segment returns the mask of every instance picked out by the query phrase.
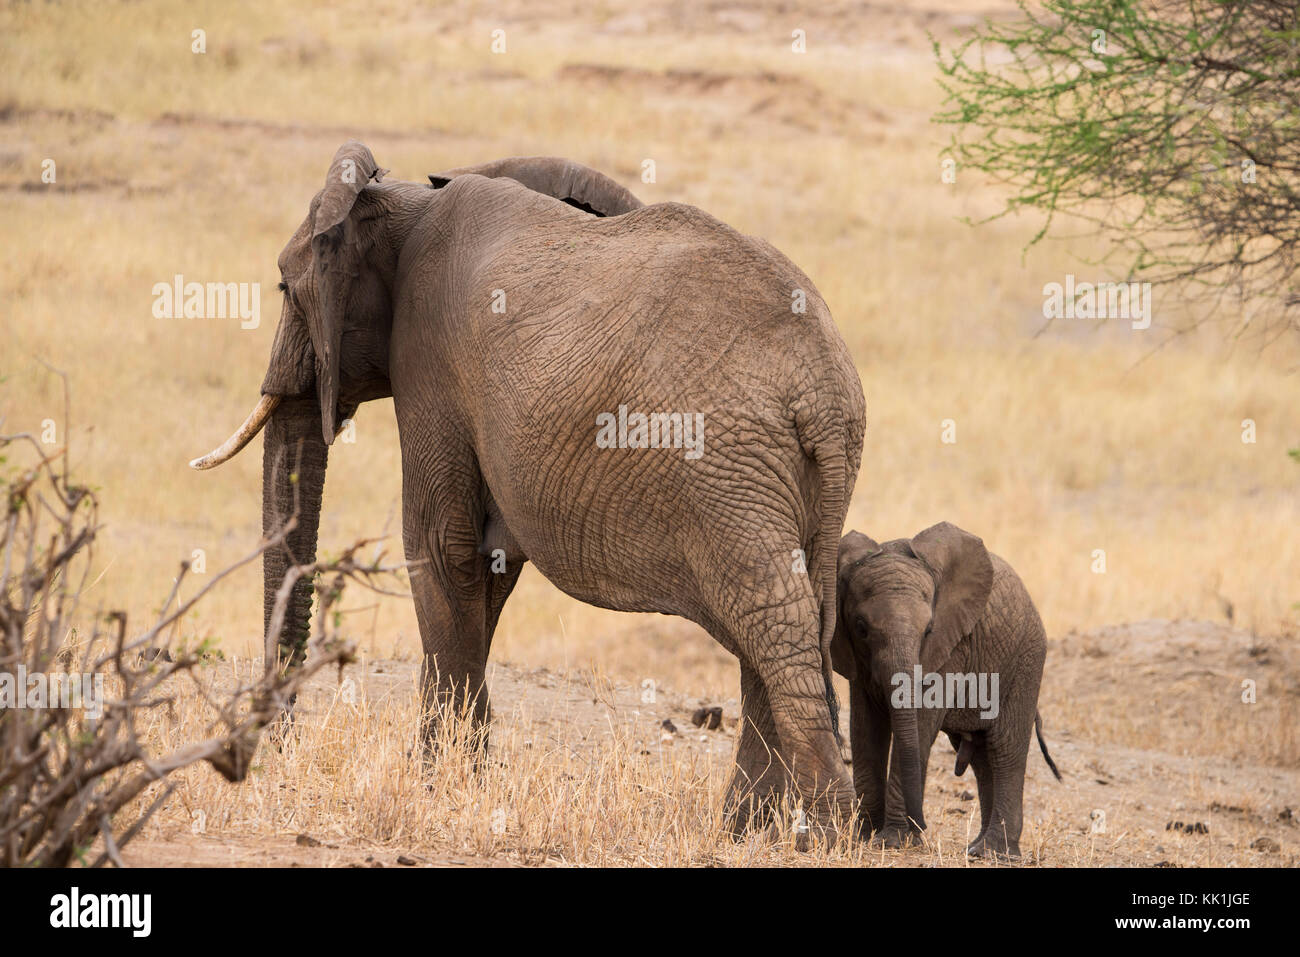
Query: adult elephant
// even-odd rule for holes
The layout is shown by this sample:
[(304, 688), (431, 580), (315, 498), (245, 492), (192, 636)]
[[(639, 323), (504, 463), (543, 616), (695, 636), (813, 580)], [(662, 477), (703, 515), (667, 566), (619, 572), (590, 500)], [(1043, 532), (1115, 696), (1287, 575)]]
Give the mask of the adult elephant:
[[(673, 202), (648, 206), (593, 170), (560, 160), (519, 160), (435, 176), (431, 185), (385, 180), (369, 149), (354, 140), (339, 148), (309, 212), (278, 258), (285, 299), (259, 404), (224, 446), (192, 464), (203, 469), (227, 460), (264, 426), (263, 525), (268, 534), (297, 510), (297, 528), (264, 562), (266, 619), (289, 562), (313, 562), (328, 449), (340, 423), (368, 399), (394, 398), (402, 455), (404, 545), (425, 656), (421, 690), (431, 723), (449, 706), (470, 700), (475, 722), (488, 720), (485, 668), (494, 627), (526, 555), (553, 584), (583, 601), (618, 610), (676, 614), (697, 622), (742, 662), (743, 730), (728, 800), (734, 827), (743, 827), (752, 808), (793, 784), (805, 808), (848, 813), (853, 792), (839, 752), (828, 648), (835, 627), (837, 543), (860, 460), (865, 405), (855, 368), (824, 304), (808, 278), (769, 244), (740, 234), (698, 209)], [(312, 585), (300, 581), (278, 639), (285, 654), (299, 654), (308, 632)]]

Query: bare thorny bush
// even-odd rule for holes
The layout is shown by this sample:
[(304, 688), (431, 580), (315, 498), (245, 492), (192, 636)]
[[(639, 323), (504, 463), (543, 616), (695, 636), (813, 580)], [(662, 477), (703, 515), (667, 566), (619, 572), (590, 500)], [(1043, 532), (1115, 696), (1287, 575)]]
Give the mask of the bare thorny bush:
[[(316, 579), (317, 612), (304, 664), (289, 668), (272, 652), (258, 675), (217, 696), (199, 676), (208, 654), (207, 642), (189, 643), (180, 638), (180, 622), (218, 583), (285, 539), (293, 520), (239, 561), (217, 573), (187, 601), (179, 597), (190, 566), (184, 562), (162, 609), (144, 631), (131, 633), (124, 611), (88, 612), (83, 600), (93, 566), (93, 545), (100, 528), (96, 494), (69, 479), (64, 452), (48, 455), (31, 435), (0, 436), (0, 466), (12, 450), (35, 449), (34, 461), (3, 477), (3, 525), (0, 529), (0, 866), (67, 866), (76, 859), (94, 866), (122, 863), (119, 853), (169, 797), (175, 786), (167, 777), (179, 769), (205, 761), (231, 783), (244, 780), (264, 729), (286, 730), (285, 714), (305, 682), (320, 670), (352, 661), (354, 646), (339, 634), (338, 602), (348, 579), (370, 586), (397, 569), (381, 565), (381, 554), (368, 564), (355, 557), (367, 541), (356, 542), (338, 558), (290, 568), (272, 617), (282, 619), (293, 582), (304, 575)], [(159, 712), (172, 713), (188, 680), (209, 712), (204, 739), (170, 749), (146, 746), (141, 730)], [(148, 806), (127, 808), (156, 782), (161, 785)], [(86, 852), (102, 839), (101, 852), (92, 860)]]

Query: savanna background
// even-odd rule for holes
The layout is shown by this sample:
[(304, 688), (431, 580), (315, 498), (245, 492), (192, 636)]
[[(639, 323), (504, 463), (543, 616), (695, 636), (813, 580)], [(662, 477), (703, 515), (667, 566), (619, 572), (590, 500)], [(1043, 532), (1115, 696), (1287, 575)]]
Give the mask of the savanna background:
[[(275, 257), (303, 217), (339, 143), (357, 136), (398, 179), (509, 155), (562, 154), (610, 173), (644, 200), (688, 202), (775, 244), (815, 280), (857, 362), (869, 411), (863, 463), (847, 524), (884, 541), (947, 519), (976, 533), (1020, 571), (1050, 634), (1041, 709), (1063, 785), (1031, 753), (1023, 847), (1038, 864), (1284, 865), (1297, 862), (1300, 537), (1296, 339), (1234, 341), (1219, 328), (1173, 337), (1183, 315), (1177, 291), (1157, 289), (1153, 327), (1042, 318), (1044, 283), (1117, 278), (1088, 265), (1107, 239), (1086, 233), (1024, 249), (1040, 222), (1014, 216), (975, 229), (961, 221), (1000, 209), (1000, 189), (972, 171), (942, 183), (939, 156), (951, 133), (930, 120), (942, 101), (928, 33), (943, 42), (984, 18), (1016, 15), (1007, 0), (929, 0), (924, 4), (534, 2), (235, 3), (8, 3), (0, 8), (0, 243), (0, 432), (53, 432), (76, 473), (99, 489), (105, 523), (90, 601), (144, 619), (157, 610), (181, 563), (201, 548), (208, 574), (245, 555), (260, 537), (260, 442), (214, 473), (185, 465), (223, 440), (255, 403), (280, 308)], [(494, 763), (476, 774), (454, 749), (431, 771), (412, 759), (419, 637), (409, 600), (352, 593), (347, 620), (363, 659), (310, 694), (297, 736), (280, 751), (265, 748), (250, 781), (236, 788), (195, 767), (125, 856), (144, 863), (788, 863), (957, 864), (978, 826), (972, 776), (954, 779), (946, 740), (935, 745), (927, 788), (928, 847), (892, 853), (849, 844), (798, 855), (789, 842), (730, 842), (718, 822), (738, 713), (738, 668), (700, 629), (679, 619), (610, 613), (569, 600), (529, 567), (506, 608), (493, 648)], [(325, 553), (362, 536), (389, 535), (389, 555), (401, 557), (399, 452), (391, 401), (362, 407), (353, 442), (333, 446), (320, 534)], [(216, 642), (206, 679), (218, 686), (258, 663), (262, 609), (260, 572), (253, 566), (222, 584), (176, 637)], [(190, 282), (260, 282), (261, 326), (245, 331), (236, 319), (155, 319), (152, 288), (180, 273)], [(151, 730), (168, 741), (200, 732), (206, 719), (197, 692), (185, 689), (178, 710)], [(723, 729), (694, 729), (688, 717), (701, 704), (724, 707)], [(65, 418), (62, 382), (40, 360), (68, 373), (73, 405)], [(791, 51), (792, 30), (806, 31), (807, 53)], [(57, 182), (42, 183), (43, 160), (55, 160)], [(192, 53), (194, 29), (206, 31), (206, 53)], [(506, 52), (490, 51), (496, 29), (505, 30)], [(1242, 703), (1244, 680), (1255, 682), (1256, 703)]]

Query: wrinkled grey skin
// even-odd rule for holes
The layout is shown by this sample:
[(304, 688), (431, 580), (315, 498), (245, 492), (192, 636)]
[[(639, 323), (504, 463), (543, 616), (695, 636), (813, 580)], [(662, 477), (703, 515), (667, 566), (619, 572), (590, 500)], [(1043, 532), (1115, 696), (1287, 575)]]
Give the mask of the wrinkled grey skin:
[[(980, 539), (945, 521), (911, 538), (879, 544), (859, 532), (850, 532), (841, 540), (838, 564), (839, 615), (831, 652), (835, 670), (850, 680), (853, 773), (861, 831), (892, 847), (902, 846), (925, 828), (922, 806), (926, 767), (933, 740), (942, 729), (959, 752), (954, 772), (960, 776), (968, 764), (976, 770), (982, 829), (967, 850), (973, 856), (1019, 857), (1023, 784), (1031, 733), (1037, 729), (1039, 745), (1054, 775), (1060, 777), (1043, 740), (1036, 707), (1047, 643), (1041, 620), (1021, 580), (1005, 561), (987, 551)], [(895, 674), (912, 675), (918, 662), (926, 673), (999, 674), (998, 715), (981, 718), (979, 707), (897, 709), (891, 702)]]
[[(860, 460), (865, 405), (855, 367), (812, 281), (769, 245), (736, 232), (698, 209), (672, 202), (645, 207), (606, 177), (566, 161), (531, 158), (490, 165), (494, 178), (458, 170), (425, 184), (385, 181), (367, 147), (352, 141), (339, 149), (307, 216), (278, 259), (287, 293), (262, 392), (283, 398), (267, 428), (264, 456), (264, 528), (269, 532), (298, 508), (299, 522), (286, 547), (268, 552), (264, 568), (267, 611), (288, 563), (313, 561), (328, 448), (341, 421), (370, 399), (394, 398), (402, 454), (403, 539), (426, 660), (422, 684), (430, 736), (443, 708), (469, 702), (477, 726), (490, 716), (483, 675), (495, 626), (525, 557), (567, 594), (606, 608), (680, 615), (700, 624), (741, 662), (745, 725), (728, 800), (734, 826), (744, 827), (752, 803), (792, 785), (814, 813), (850, 812), (853, 792), (837, 747), (828, 650), (834, 626), (837, 541)], [(704, 414), (704, 452), (692, 461), (679, 449), (597, 448), (597, 414), (616, 413), (621, 403), (635, 410)], [(302, 582), (278, 640), (287, 654), (298, 653), (307, 634), (312, 587)], [(492, 572), (492, 547), (507, 553), (504, 573)], [(806, 313), (790, 309), (796, 287), (808, 297)], [(561, 194), (558, 199), (529, 188), (515, 177)]]

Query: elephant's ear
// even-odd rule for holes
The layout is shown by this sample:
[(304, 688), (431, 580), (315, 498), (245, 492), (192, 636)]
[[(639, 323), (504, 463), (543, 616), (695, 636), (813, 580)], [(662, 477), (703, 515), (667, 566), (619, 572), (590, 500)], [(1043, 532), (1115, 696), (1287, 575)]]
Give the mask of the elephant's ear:
[(849, 573), (859, 560), (879, 549), (878, 543), (858, 531), (851, 531), (843, 537), (839, 547), (837, 581), (837, 610), (836, 625), (830, 649), (832, 667), (838, 673), (851, 681), (857, 677), (856, 658), (853, 653), (850, 635), (851, 629), (848, 623), (850, 608), (848, 589)]
[(642, 207), (643, 203), (628, 190), (604, 174), (594, 169), (566, 159), (554, 157), (512, 157), (474, 166), (462, 167), (428, 176), (434, 189), (442, 188), (457, 176), (474, 173), (489, 178), (508, 177), (532, 190), (555, 198), (599, 217), (615, 216)]
[(990, 557), (981, 539), (947, 522), (941, 522), (920, 533), (909, 542), (912, 550), (929, 568), (935, 581), (935, 602), (931, 629), (921, 648), (921, 665), (926, 673), (937, 672), (947, 661), (958, 643), (972, 631), (985, 609), (993, 583), (993, 570)]
[(312, 268), (319, 292), (318, 315), (308, 317), (309, 334), (316, 359), (317, 390), (321, 408), (323, 437), (327, 445), (333, 442), (338, 399), (341, 338), (352, 281), (358, 274), (365, 251), (360, 233), (352, 215), (358, 196), (370, 180), (379, 181), (387, 171), (378, 167), (370, 150), (362, 143), (352, 140), (340, 147), (331, 163), (324, 187), (314, 211), (311, 240)]

